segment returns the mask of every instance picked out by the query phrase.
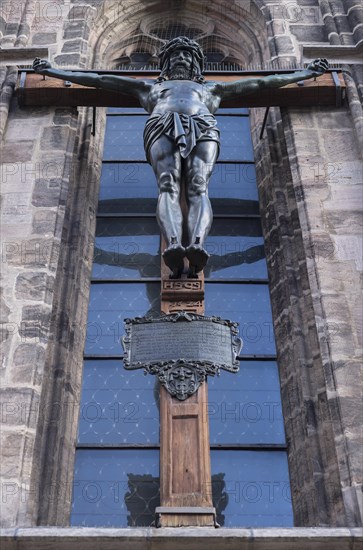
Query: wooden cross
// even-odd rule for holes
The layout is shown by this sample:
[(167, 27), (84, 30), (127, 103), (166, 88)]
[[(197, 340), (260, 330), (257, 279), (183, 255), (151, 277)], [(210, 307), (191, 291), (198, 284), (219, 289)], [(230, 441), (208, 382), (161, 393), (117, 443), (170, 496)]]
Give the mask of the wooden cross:
[[(30, 70), (20, 71), (17, 88), (18, 101), (20, 106), (51, 106), (70, 107), (81, 106), (104, 107), (141, 107), (135, 97), (108, 90), (88, 87), (47, 76), (43, 76)], [(320, 106), (327, 105), (340, 106), (345, 96), (345, 83), (341, 71), (329, 70), (316, 80), (312, 79), (303, 81), (278, 88), (263, 90), (251, 95), (222, 102), (220, 107), (269, 107), (274, 106), (287, 107)], [(266, 76), (274, 74), (294, 72), (298, 69), (293, 70), (245, 72), (241, 71), (227, 74), (223, 73), (205, 73), (206, 80), (221, 81), (226, 82), (255, 76)], [(160, 74), (155, 71), (138, 72), (134, 71), (77, 71), (76, 72), (125, 75), (137, 78), (155, 78)]]
[[(162, 527), (195, 526), (215, 526), (215, 512), (212, 502), (210, 457), (209, 446), (208, 401), (207, 384), (203, 383), (197, 391), (184, 402), (172, 397), (162, 386), (160, 396), (160, 463), (161, 505), (156, 511), (158, 525)], [(86, 87), (50, 77), (44, 77), (31, 71), (22, 71), (20, 75), (17, 88), (18, 99), (20, 106), (46, 106), (139, 107), (137, 100), (131, 96), (110, 91)], [(345, 86), (342, 74), (335, 71), (329, 71), (317, 80), (310, 80), (276, 89), (264, 91), (252, 95), (222, 103), (221, 107), (269, 107), (274, 105), (291, 107), (325, 105), (340, 106), (345, 95)], [(183, 311), (204, 315), (204, 275), (200, 272), (197, 279), (189, 279), (183, 274), (181, 279), (173, 280), (169, 278), (169, 270), (162, 260), (161, 273), (161, 311), (167, 314)], [(256, 73), (237, 72), (233, 74), (206, 74), (206, 79), (229, 81), (252, 76), (274, 74), (279, 71), (260, 71)], [(157, 76), (156, 73), (131, 71), (127, 74), (138, 78)], [(120, 71), (96, 71), (100, 74), (126, 74)]]

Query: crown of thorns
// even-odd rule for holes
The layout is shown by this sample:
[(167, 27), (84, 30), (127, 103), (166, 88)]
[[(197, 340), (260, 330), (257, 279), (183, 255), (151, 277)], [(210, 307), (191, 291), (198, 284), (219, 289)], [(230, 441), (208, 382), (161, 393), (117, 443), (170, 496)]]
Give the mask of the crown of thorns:
[(182, 49), (187, 50), (191, 52), (195, 61), (197, 62), (200, 68), (200, 72), (202, 72), (204, 68), (204, 57), (202, 49), (196, 41), (192, 40), (185, 36), (180, 36), (171, 40), (162, 47), (159, 53), (159, 62), (160, 70), (165, 71), (165, 64), (168, 60), (172, 52), (178, 49)]

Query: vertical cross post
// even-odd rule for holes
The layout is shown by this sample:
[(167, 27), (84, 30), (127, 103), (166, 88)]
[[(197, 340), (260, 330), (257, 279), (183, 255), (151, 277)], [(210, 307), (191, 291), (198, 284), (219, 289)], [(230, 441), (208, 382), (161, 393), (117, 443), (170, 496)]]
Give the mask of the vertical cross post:
[[(159, 527), (202, 526), (215, 526), (215, 510), (212, 504), (211, 475), (209, 443), (208, 400), (207, 383), (202, 383), (197, 392), (184, 401), (174, 398), (162, 386), (160, 392), (160, 463), (161, 505), (156, 511)], [(200, 314), (204, 314), (204, 274), (199, 272), (198, 279), (188, 279), (185, 274), (179, 279), (170, 279), (168, 270), (162, 261), (161, 302), (162, 312), (167, 314), (182, 311)]]

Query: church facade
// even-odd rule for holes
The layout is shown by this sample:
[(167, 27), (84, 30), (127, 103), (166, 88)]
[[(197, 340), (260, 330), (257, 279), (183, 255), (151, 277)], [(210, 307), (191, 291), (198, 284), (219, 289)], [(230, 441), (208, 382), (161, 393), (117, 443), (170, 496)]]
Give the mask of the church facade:
[[(231, 545), (247, 545), (253, 536), (255, 548), (307, 548), (318, 540), (332, 548), (349, 548), (358, 543), (362, 526), (362, 391), (361, 379), (362, 327), (361, 275), (362, 271), (362, 153), (363, 149), (362, 74), (363, 17), (361, 4), (352, 0), (280, 0), (237, 0), (233, 1), (155, 0), (24, 1), (3, 3), (0, 14), (1, 56), (0, 128), (2, 143), (1, 188), (1, 343), (2, 524), (4, 548), (37, 548), (42, 540), (59, 548), (94, 544), (98, 548), (146, 548), (149, 540), (157, 547), (185, 544), (186, 537), (192, 549), (207, 543), (219, 549), (225, 536)], [(104, 165), (116, 159), (102, 152), (113, 143), (104, 128), (119, 115), (105, 108), (19, 105), (20, 74), (38, 57), (49, 59), (56, 68), (88, 70), (122, 70), (152, 73), (161, 42), (185, 34), (202, 44), (209, 72), (224, 74), (246, 70), (251, 72), (289, 70), (324, 56), (344, 79), (344, 95), (337, 81), (336, 105), (279, 107), (249, 109), (249, 120), (276, 346), (293, 523), (287, 531), (277, 525), (248, 525), (226, 529), (159, 529), (138, 525), (127, 528), (80, 526), (71, 521), (78, 428), (82, 396), (84, 349), (95, 336), (95, 327), (88, 316), (100, 186)], [(118, 162), (124, 165), (134, 161), (132, 145)], [(152, 286), (157, 278), (152, 270), (141, 275)], [(143, 116), (131, 107), (125, 116)], [(129, 136), (134, 131), (130, 117)]]

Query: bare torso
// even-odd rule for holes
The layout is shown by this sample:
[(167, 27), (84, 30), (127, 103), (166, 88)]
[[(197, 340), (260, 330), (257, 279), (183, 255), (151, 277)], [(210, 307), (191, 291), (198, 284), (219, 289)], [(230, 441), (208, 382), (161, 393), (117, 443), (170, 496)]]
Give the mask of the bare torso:
[(166, 112), (175, 112), (180, 114), (195, 115), (214, 113), (217, 109), (221, 99), (213, 93), (213, 83), (209, 83), (201, 84), (197, 82), (189, 80), (169, 80), (152, 85), (148, 95), (146, 109), (151, 114), (163, 114)]
[[(158, 181), (159, 195), (157, 210), (157, 218), (167, 244), (163, 254), (164, 261), (173, 273), (173, 277), (180, 277), (184, 267), (184, 258), (188, 259), (190, 268), (189, 277), (196, 277), (206, 264), (209, 255), (204, 248), (204, 242), (209, 231), (212, 220), (212, 213), (207, 191), (210, 177), (218, 155), (218, 132), (213, 121), (194, 121), (195, 124), (206, 123), (207, 129), (202, 139), (193, 143), (194, 132), (189, 130), (195, 126), (188, 124), (189, 133), (178, 130), (178, 143), (172, 138), (159, 132), (154, 140), (149, 143), (147, 151)], [(162, 79), (164, 75), (169, 79), (158, 82), (151, 79), (137, 79), (119, 75), (63, 71), (52, 68), (48, 61), (37, 58), (32, 66), (36, 72), (87, 86), (106, 89), (124, 94), (130, 94), (137, 98), (142, 106), (149, 114), (157, 115), (157, 119), (167, 113), (192, 116), (210, 115), (215, 113), (222, 99), (227, 99), (245, 96), (266, 88), (276, 88), (323, 74), (328, 66), (327, 60), (316, 60), (304, 70), (285, 75), (271, 75), (264, 77), (243, 78), (232, 82), (217, 82), (209, 81), (202, 83), (196, 80), (185, 80), (196, 71), (197, 79), (201, 78), (197, 65), (202, 63), (202, 53), (198, 45), (186, 37), (179, 37), (169, 43), (168, 58), (163, 48), (162, 67)], [(188, 204), (187, 217), (181, 208), (179, 200), (182, 184), (185, 185), (186, 197)], [(182, 245), (183, 223), (186, 216), (189, 243), (186, 248)], [(149, 126), (159, 125), (159, 120), (148, 120)], [(193, 51), (198, 61), (193, 70)], [(168, 117), (177, 122), (177, 117)], [(182, 126), (186, 118), (181, 117)]]

